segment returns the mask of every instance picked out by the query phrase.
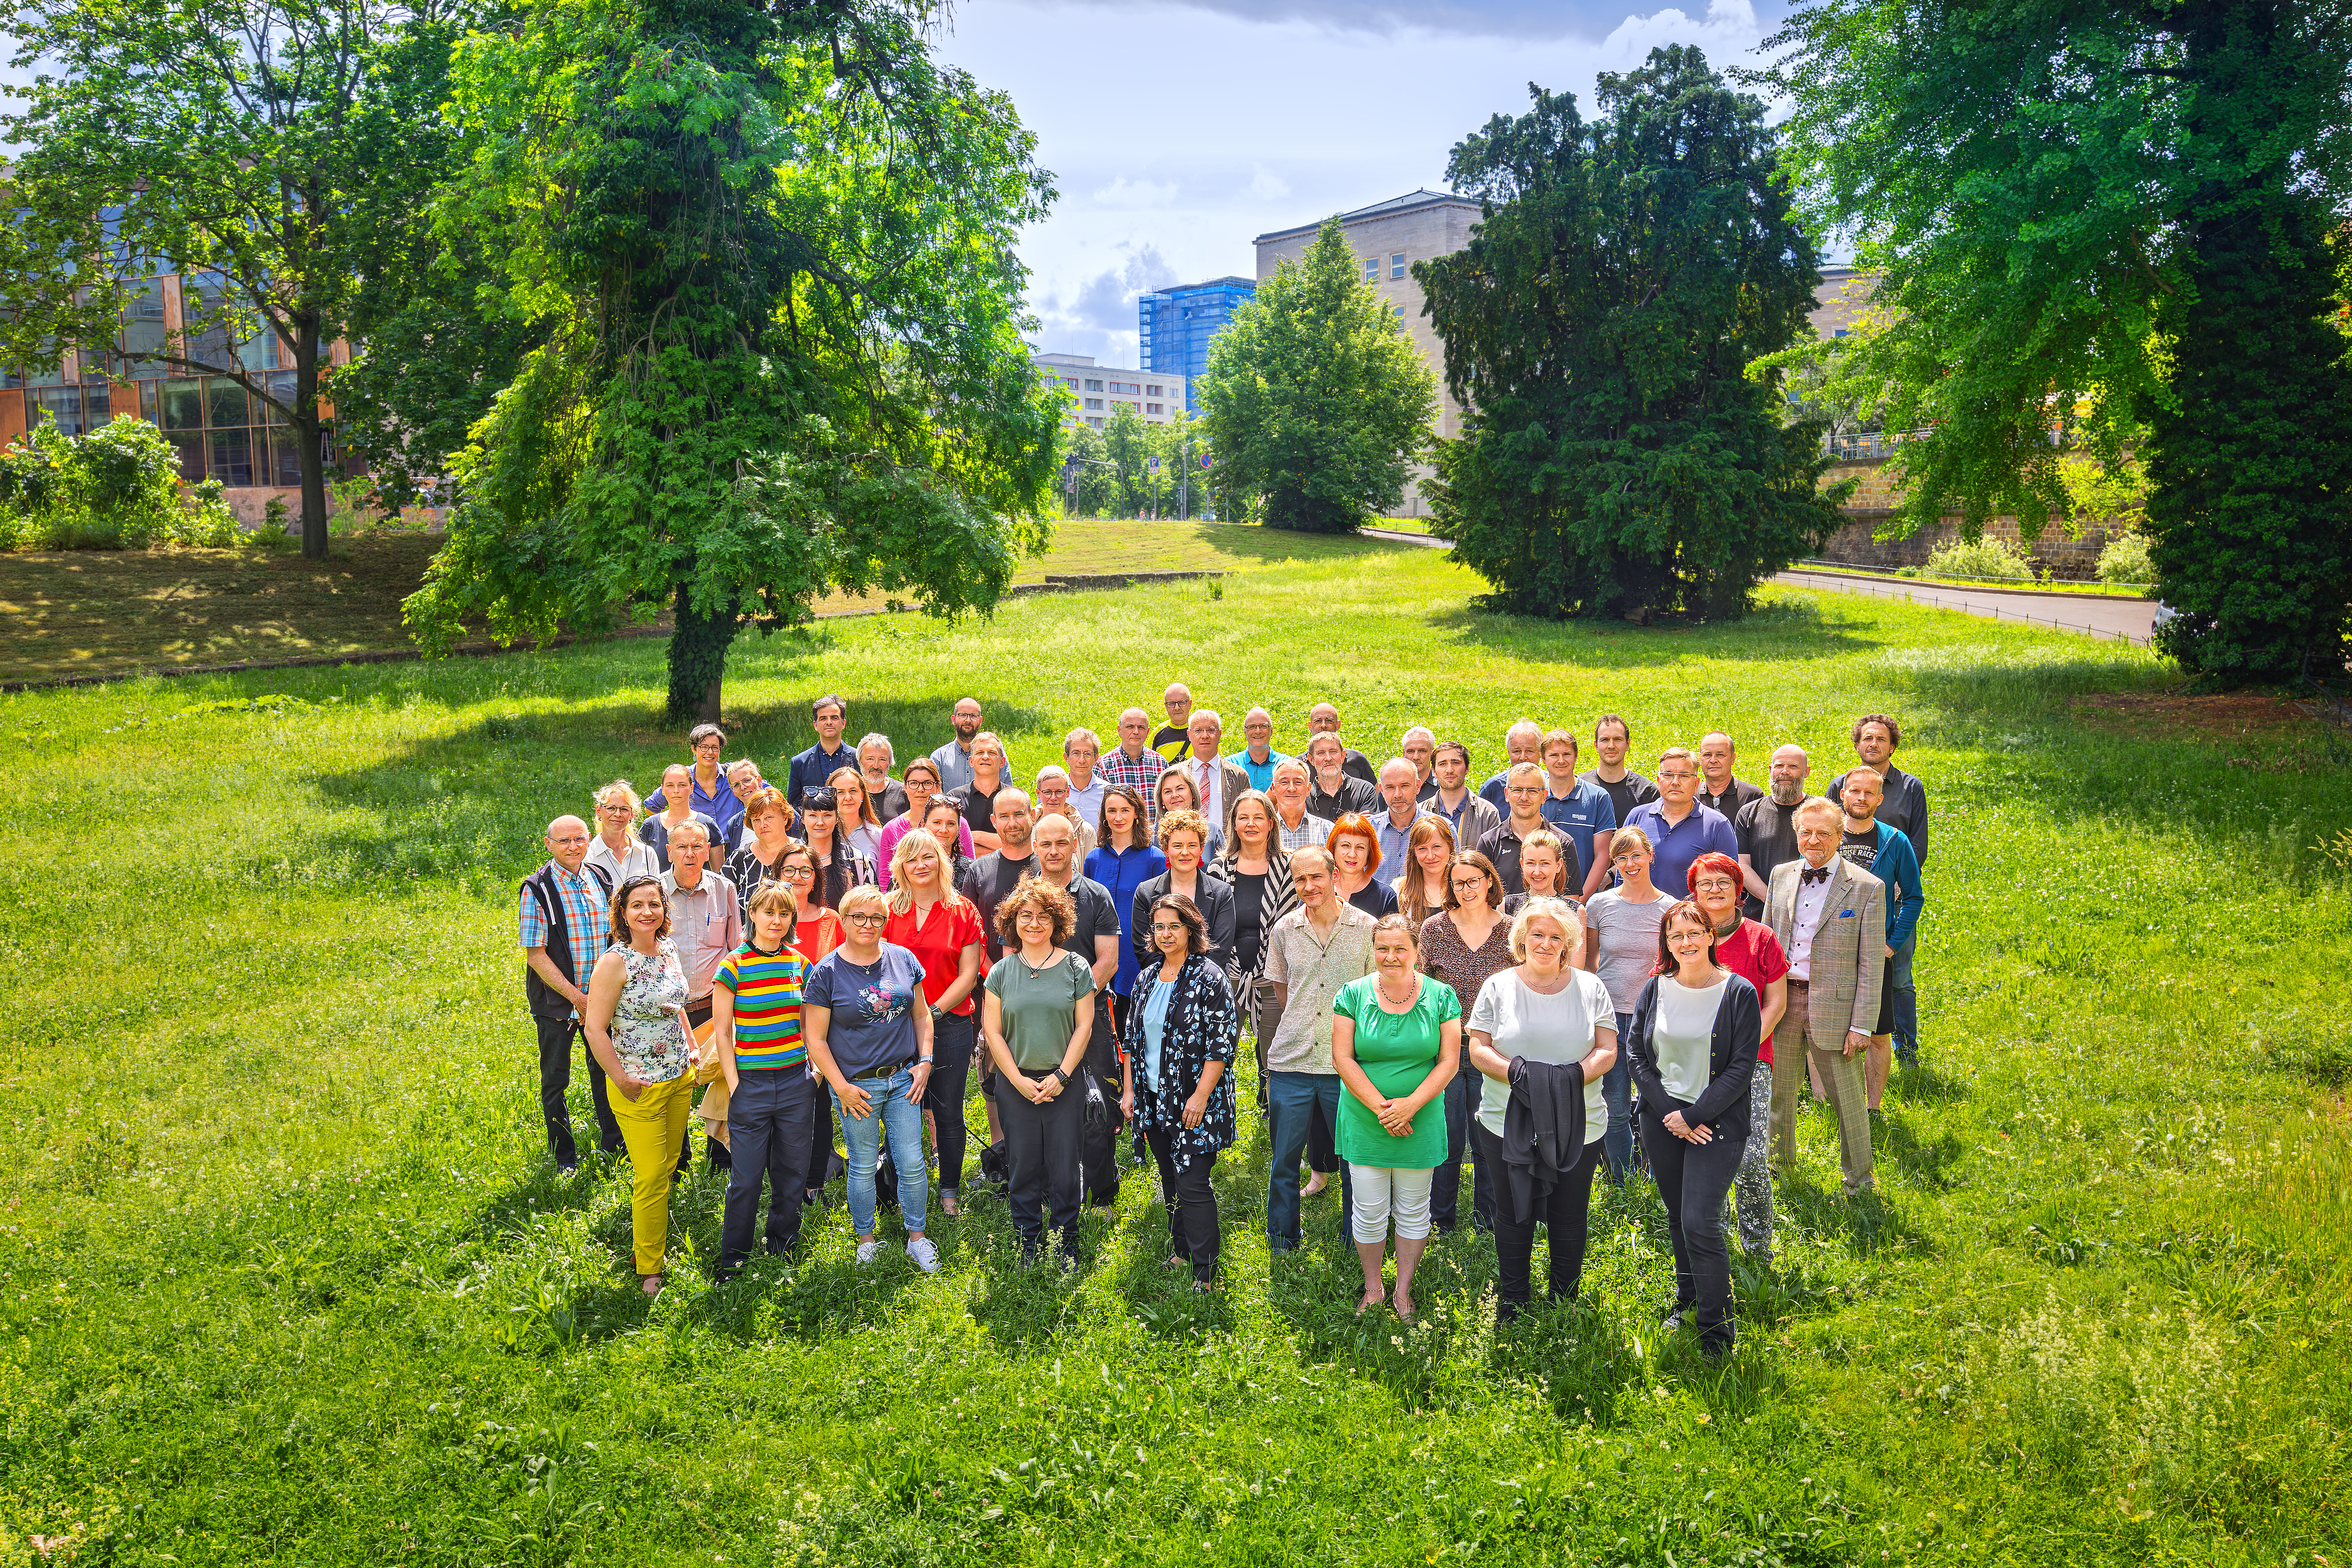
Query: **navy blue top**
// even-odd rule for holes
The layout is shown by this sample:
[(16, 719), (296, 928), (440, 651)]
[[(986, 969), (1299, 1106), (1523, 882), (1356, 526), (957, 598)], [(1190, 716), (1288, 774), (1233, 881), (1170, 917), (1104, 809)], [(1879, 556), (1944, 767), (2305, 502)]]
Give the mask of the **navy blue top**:
[(1137, 972), (1132, 931), (1127, 930), (1135, 895), (1143, 883), (1163, 873), (1168, 867), (1164, 854), (1156, 846), (1116, 850), (1100, 847), (1088, 854), (1084, 869), (1086, 876), (1100, 885), (1111, 897), (1113, 908), (1119, 912), (1122, 927), (1119, 966), (1111, 983), (1112, 991), (1122, 997), (1131, 994)]

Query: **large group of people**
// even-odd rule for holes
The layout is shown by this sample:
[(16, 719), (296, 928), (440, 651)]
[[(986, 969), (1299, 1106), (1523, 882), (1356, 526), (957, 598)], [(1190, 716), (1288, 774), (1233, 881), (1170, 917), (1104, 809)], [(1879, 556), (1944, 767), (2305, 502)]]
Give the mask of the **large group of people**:
[(1083, 1209), (1115, 1201), (1124, 1162), (1157, 1174), (1176, 1267), (1213, 1289), (1223, 1246), (1213, 1166), (1237, 1136), (1236, 1056), (1246, 1035), (1271, 1163), (1264, 1221), (1272, 1251), (1301, 1246), (1305, 1206), (1332, 1178), (1363, 1268), (1363, 1304), (1412, 1316), (1414, 1271), (1432, 1236), (1463, 1223), (1462, 1164), (1472, 1168), (1467, 1221), (1495, 1237), (1502, 1317), (1528, 1308), (1539, 1226), (1550, 1298), (1578, 1295), (1595, 1178), (1621, 1184), (1644, 1170), (1664, 1200), (1676, 1271), (1669, 1320), (1719, 1352), (1732, 1342), (1727, 1205), (1748, 1258), (1770, 1258), (1773, 1175), (1791, 1170), (1801, 1093), (1833, 1107), (1844, 1192), (1872, 1185), (1872, 1125), (1894, 1058), (1916, 1059), (1913, 965), (1928, 839), (1926, 787), (1893, 763), (1901, 729), (1884, 713), (1853, 724), (1854, 763), (1814, 795), (1805, 750), (1780, 745), (1762, 786), (1738, 779), (1729, 734), (1661, 748), (1645, 776), (1621, 715), (1596, 721), (1589, 771), (1577, 732), (1523, 719), (1504, 735), (1505, 764), (1475, 787), (1472, 746), (1416, 724), (1380, 763), (1345, 742), (1336, 705), (1311, 707), (1303, 757), (1273, 751), (1274, 716), (1253, 707), (1230, 753), (1223, 718), (1172, 685), (1158, 728), (1139, 706), (1118, 716), (1113, 747), (1081, 727), (1024, 787), (976, 698), (955, 703), (949, 741), (899, 766), (889, 736), (847, 742), (847, 701), (831, 694), (812, 704), (817, 743), (784, 761), (782, 787), (706, 723), (647, 797), (616, 779), (546, 829), (547, 862), (520, 884), (519, 924), (551, 1157), (567, 1172), (579, 1162), (566, 1100), (576, 1040), (583, 1044), (600, 1146), (631, 1163), (635, 1266), (648, 1294), (663, 1288), (670, 1184), (688, 1168), (698, 1113), (709, 1165), (729, 1173), (719, 1278), (750, 1260), (765, 1184), (767, 1252), (790, 1252), (829, 1176), (841, 1171), (860, 1264), (883, 1254), (882, 1209), (894, 1206), (911, 1263), (940, 1267), (929, 1226), (961, 1214), (975, 1083), (989, 1130), (978, 1170), (1003, 1186), (1024, 1258), (1075, 1260)]

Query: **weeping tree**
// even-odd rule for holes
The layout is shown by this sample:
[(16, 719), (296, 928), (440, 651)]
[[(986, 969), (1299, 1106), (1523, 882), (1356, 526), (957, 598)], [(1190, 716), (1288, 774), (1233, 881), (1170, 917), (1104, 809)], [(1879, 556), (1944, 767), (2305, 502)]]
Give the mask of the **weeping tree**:
[(825, 590), (904, 592), (940, 616), (992, 605), (1023, 553), (1043, 547), (1060, 408), (1020, 341), (1018, 226), (1042, 216), (1053, 192), (1009, 103), (935, 58), (919, 25), (925, 6), (881, 0), (780, 0), (765, 6), (692, 0), (545, 0), (507, 31), (467, 38), (453, 64), (453, 112), (474, 149), (468, 177), (452, 185), (436, 220), (449, 246), (479, 245), (488, 271), (477, 291), (485, 316), (541, 332), (451, 465), (457, 498), (449, 539), (406, 611), (420, 641), (440, 647), (474, 615), (505, 640), (671, 616), (667, 707), (672, 718), (717, 717), (727, 651), (744, 629), (798, 626)]
[(1750, 359), (1787, 345), (1802, 331), (1820, 272), (1777, 178), (1773, 139), (1758, 100), (1731, 90), (1695, 47), (1654, 49), (1642, 70), (1599, 78), (1599, 118), (1587, 122), (1570, 97), (1534, 88), (1528, 114), (1497, 118), (1455, 147), (1447, 174), (1455, 189), (1482, 197), (1483, 221), (1464, 249), (1415, 265), (1445, 352), (1447, 382), (1467, 412), (1462, 437), (1441, 445), (1432, 500), (1436, 532), (1455, 542), (1454, 556), (1489, 581), (1494, 608), (1549, 616), (1740, 616), (1757, 582), (1817, 546), (1839, 525), (1841, 489), (1821, 490), (1822, 422), (1787, 418), (1776, 388), (1746, 374)]

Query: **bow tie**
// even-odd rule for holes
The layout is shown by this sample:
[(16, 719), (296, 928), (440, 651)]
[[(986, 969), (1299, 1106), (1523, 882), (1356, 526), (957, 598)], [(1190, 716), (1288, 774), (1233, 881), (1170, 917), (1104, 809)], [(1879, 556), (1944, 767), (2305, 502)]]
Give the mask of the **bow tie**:
[(1832, 868), (1825, 866), (1818, 868), (1807, 868), (1801, 871), (1800, 875), (1801, 884), (1809, 885), (1826, 881), (1832, 874)]

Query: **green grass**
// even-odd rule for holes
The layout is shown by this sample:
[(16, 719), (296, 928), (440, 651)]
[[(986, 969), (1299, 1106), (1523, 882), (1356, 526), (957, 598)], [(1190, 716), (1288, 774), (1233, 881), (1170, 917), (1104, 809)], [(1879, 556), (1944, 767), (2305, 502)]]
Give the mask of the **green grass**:
[[(99, 675), (411, 647), (401, 623), (400, 601), (415, 590), (440, 539), (420, 533), (364, 532), (334, 541), (332, 559), (320, 563), (250, 549), (0, 553), (0, 680)], [(1018, 569), (1015, 582), (1040, 582), (1049, 574), (1087, 574), (1135, 571), (1240, 571), (1293, 559), (1307, 562), (1351, 558), (1397, 546), (1372, 541), (1326, 538), (1228, 524), (1081, 521), (1060, 523), (1052, 550)], [(819, 602), (820, 615), (882, 607), (882, 595), (858, 599), (835, 594)]]
[(1726, 724), (1751, 763), (1790, 736), (1832, 764), (1856, 712), (1895, 710), (1938, 810), (1920, 965), (1928, 1065), (1891, 1090), (1875, 1201), (1841, 1203), (1827, 1119), (1808, 1113), (1772, 1270), (1742, 1274), (1740, 1350), (1718, 1369), (1654, 1323), (1670, 1289), (1661, 1207), (1641, 1186), (1596, 1210), (1588, 1305), (1493, 1331), (1491, 1247), (1465, 1235), (1436, 1245), (1419, 1288), (1425, 1327), (1352, 1317), (1354, 1259), (1319, 1199), (1305, 1254), (1271, 1265), (1261, 1237), (1264, 1143), (1255, 1120), (1221, 1168), (1229, 1287), (1196, 1301), (1163, 1269), (1165, 1222), (1138, 1179), (1072, 1279), (1017, 1273), (996, 1200), (941, 1226), (946, 1271), (856, 1270), (837, 1192), (806, 1258), (712, 1288), (719, 1189), (698, 1174), (677, 1199), (673, 1289), (648, 1308), (628, 1268), (625, 1171), (560, 1177), (544, 1163), (511, 920), (544, 821), (616, 773), (645, 780), (677, 749), (658, 721), (659, 647), (634, 642), (522, 658), (146, 682), (0, 698), (0, 754), (26, 790), (0, 935), (14, 998), (0, 1183), (0, 1563), (37, 1563), (36, 1534), (102, 1563), (1286, 1563), (2252, 1565), (2347, 1561), (2349, 1193), (2344, 1003), (2352, 899), (2310, 845), (2352, 819), (2345, 744), (2326, 732), (2120, 730), (2075, 699), (2171, 684), (2145, 652), (1874, 599), (1776, 590), (1748, 623), (1675, 632), (1552, 626), (1469, 614), (1465, 573), (1412, 548), (1197, 584), (1014, 603), (991, 623), (844, 620), (805, 642), (745, 642), (727, 689), (745, 748), (769, 760), (805, 744), (808, 698), (846, 692), (855, 726), (931, 744), (958, 695), (978, 694), (1023, 768), (1176, 677), (1227, 712), (1264, 701), (1292, 750), (1309, 700), (1331, 695), (1366, 750), (1423, 718), (1495, 761), (1508, 721), (1627, 714), (1641, 753)]

